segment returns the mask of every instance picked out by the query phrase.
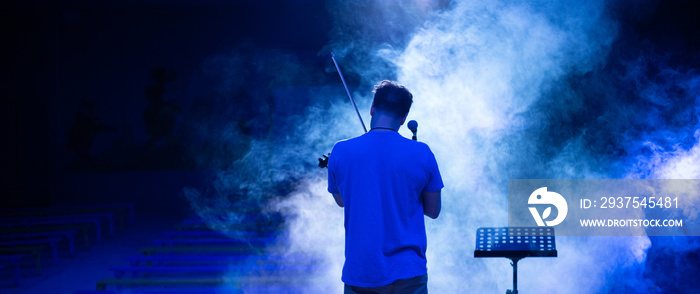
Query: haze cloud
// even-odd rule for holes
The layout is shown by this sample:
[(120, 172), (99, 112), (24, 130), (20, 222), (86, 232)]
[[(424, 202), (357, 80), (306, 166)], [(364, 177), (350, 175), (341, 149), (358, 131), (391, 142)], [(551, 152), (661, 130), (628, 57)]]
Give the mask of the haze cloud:
[[(372, 85), (382, 79), (396, 79), (413, 91), (416, 100), (408, 118), (419, 121), (418, 139), (429, 144), (436, 155), (444, 178), (443, 213), (437, 220), (428, 220), (428, 253), (431, 293), (495, 293), (511, 287), (511, 267), (506, 259), (473, 259), (475, 230), (482, 226), (507, 226), (507, 179), (524, 178), (699, 178), (700, 156), (698, 150), (698, 74), (691, 70), (669, 68), (650, 47), (628, 53), (627, 47), (639, 44), (621, 41), (620, 27), (610, 3), (599, 1), (535, 1), (514, 3), (503, 1), (406, 2), (332, 1), (327, 4), (335, 19), (330, 43), (318, 57), (330, 59), (329, 52), (334, 51), (352, 87), (361, 112), (367, 123)], [(205, 218), (206, 206), (252, 203), (263, 211), (281, 213), (285, 220), (281, 238), (291, 242), (273, 247), (271, 254), (305, 254), (318, 263), (315, 271), (300, 277), (299, 292), (341, 292), (340, 270), (343, 262), (343, 214), (326, 191), (325, 171), (315, 167), (315, 157), (329, 151), (335, 141), (362, 134), (353, 110), (341, 88), (315, 87), (292, 89), (294, 84), (314, 84), (294, 72), (306, 68), (293, 59), (282, 59), (282, 66), (262, 62), (259, 72), (274, 71), (277, 77), (298, 77), (294, 82), (268, 82), (265, 87), (272, 87), (270, 102), (262, 104), (276, 121), (263, 136), (252, 136), (248, 152), (223, 167), (208, 191), (188, 190), (189, 200)], [(558, 239), (559, 258), (524, 259), (520, 264), (519, 287), (540, 293), (617, 293), (638, 290), (654, 292), (665, 279), (644, 276), (646, 263), (653, 239), (646, 237), (562, 237)], [(697, 239), (686, 238), (677, 243), (660, 241), (653, 245), (675, 253), (697, 249)], [(298, 112), (280, 112), (282, 101), (296, 95), (303, 96), (303, 106)], [(697, 219), (698, 197), (687, 199), (685, 216)], [(205, 133), (229, 132), (234, 137), (242, 135), (236, 127), (223, 130), (207, 128)], [(239, 69), (241, 63), (216, 63), (226, 70)], [(335, 70), (329, 66), (325, 74), (336, 80)]]

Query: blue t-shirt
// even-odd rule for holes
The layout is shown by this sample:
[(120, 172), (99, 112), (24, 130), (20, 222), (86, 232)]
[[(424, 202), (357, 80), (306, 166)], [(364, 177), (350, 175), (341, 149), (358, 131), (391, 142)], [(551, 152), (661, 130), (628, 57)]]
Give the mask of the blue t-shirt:
[(336, 143), (331, 153), (328, 166), (328, 192), (340, 194), (344, 203), (345, 225), (345, 262), (342, 274), (342, 281), (349, 285), (364, 287), (376, 287), (389, 284), (399, 279), (405, 279), (426, 274), (426, 237), (424, 221), (423, 206), (420, 196), (423, 191), (430, 192), (442, 189), (443, 185), (435, 158), (428, 145), (405, 138), (396, 132), (376, 132), (372, 131), (358, 137)]

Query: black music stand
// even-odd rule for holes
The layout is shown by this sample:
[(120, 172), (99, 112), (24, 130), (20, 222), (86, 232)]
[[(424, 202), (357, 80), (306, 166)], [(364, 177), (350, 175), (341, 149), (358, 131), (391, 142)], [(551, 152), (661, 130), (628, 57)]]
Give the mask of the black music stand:
[(504, 257), (512, 260), (513, 274), (513, 290), (507, 290), (506, 294), (518, 294), (517, 285), (517, 264), (519, 260), (528, 257), (557, 257), (557, 252), (555, 244), (554, 229), (551, 227), (496, 227), (492, 228), (478, 228), (476, 234), (476, 248), (474, 252), (474, 257)]

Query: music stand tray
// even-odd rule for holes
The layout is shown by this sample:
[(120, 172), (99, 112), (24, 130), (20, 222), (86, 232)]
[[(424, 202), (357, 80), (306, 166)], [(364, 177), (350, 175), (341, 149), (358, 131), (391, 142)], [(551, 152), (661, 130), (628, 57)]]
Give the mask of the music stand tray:
[(526, 257), (557, 257), (557, 252), (555, 242), (554, 229), (551, 227), (483, 227), (476, 230), (476, 245), (474, 253), (474, 258), (489, 257), (504, 257), (512, 260), (513, 272), (513, 290), (508, 290), (505, 294), (517, 294), (517, 262)]

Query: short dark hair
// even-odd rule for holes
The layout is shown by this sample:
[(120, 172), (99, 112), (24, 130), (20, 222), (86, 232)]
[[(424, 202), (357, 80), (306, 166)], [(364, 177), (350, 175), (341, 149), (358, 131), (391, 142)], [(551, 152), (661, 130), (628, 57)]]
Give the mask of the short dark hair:
[(413, 101), (413, 96), (409, 90), (404, 86), (394, 81), (384, 80), (375, 85), (374, 90), (374, 98), (373, 103), (375, 110), (392, 114), (398, 118), (404, 118), (408, 113)]

